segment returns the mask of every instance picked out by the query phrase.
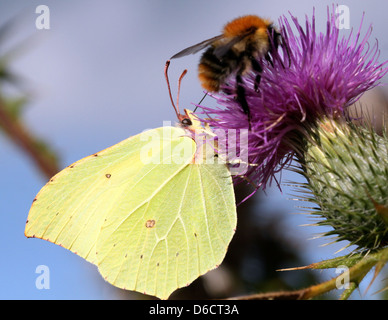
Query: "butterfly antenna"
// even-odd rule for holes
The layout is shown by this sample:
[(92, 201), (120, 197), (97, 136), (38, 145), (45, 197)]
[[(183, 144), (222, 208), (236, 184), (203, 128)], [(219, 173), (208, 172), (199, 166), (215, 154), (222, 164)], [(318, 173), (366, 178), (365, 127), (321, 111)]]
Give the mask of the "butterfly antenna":
[(187, 69), (185, 69), (182, 73), (178, 81), (178, 89), (177, 100), (177, 104), (176, 102), (178, 113), (179, 111), (179, 100), (180, 92), (181, 82), (183, 78), (186, 74), (187, 73)]
[[(174, 109), (179, 120), (179, 114), (178, 110), (175, 105), (172, 97), (170, 85), (168, 77), (168, 69), (170, 64), (170, 60), (167, 60), (165, 65), (164, 72), (168, 88), (168, 90), (171, 102)], [(182, 76), (181, 77), (182, 79)]]
[(193, 112), (195, 112), (200, 104), (202, 103), (205, 98), (208, 94), (208, 92), (206, 92), (202, 98), (196, 106)]

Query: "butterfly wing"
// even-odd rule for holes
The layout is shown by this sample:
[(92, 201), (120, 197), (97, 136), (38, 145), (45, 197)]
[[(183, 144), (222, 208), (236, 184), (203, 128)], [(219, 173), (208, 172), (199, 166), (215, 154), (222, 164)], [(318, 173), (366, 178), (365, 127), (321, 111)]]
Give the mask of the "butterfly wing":
[(105, 221), (97, 244), (99, 270), (106, 280), (118, 287), (134, 290), (156, 296), (165, 299), (175, 290), (180, 287), (186, 286), (201, 275), (221, 264), (236, 227), (236, 216), (232, 181), (225, 165), (203, 165), (189, 164), (164, 186), (143, 205), (135, 209), (128, 208), (123, 216), (119, 217), (112, 212)]
[(229, 171), (225, 164), (195, 164), (192, 159), (197, 151), (196, 142), (181, 128), (164, 127), (148, 131), (146, 142), (143, 134), (137, 135), (94, 155), (85, 158), (68, 167), (52, 178), (39, 193), (34, 201), (29, 214), (25, 232), (26, 236), (41, 238), (65, 247), (98, 266), (100, 272), (107, 281), (119, 287), (166, 298), (177, 288), (187, 285), (200, 275), (216, 267), (222, 262), (236, 226), (236, 217), (233, 187)]
[[(174, 172), (181, 170), (190, 162), (195, 150), (195, 145), (181, 165), (169, 164), (161, 165), (160, 157), (163, 150), (159, 138), (163, 136), (171, 148), (185, 141), (190, 142), (191, 138), (183, 137), (185, 131), (179, 128), (166, 127), (151, 130), (127, 139), (105, 150), (80, 160), (63, 170), (55, 176), (43, 187), (34, 200), (28, 216), (25, 232), (26, 237), (35, 237), (44, 239), (69, 249), (92, 263), (96, 262), (96, 255), (95, 245), (103, 223), (109, 212), (116, 212), (120, 216), (122, 203), (127, 201), (129, 206), (136, 206), (143, 201), (147, 193), (155, 192), (165, 180), (169, 179)], [(156, 151), (148, 159), (149, 164), (144, 164), (141, 158), (147, 157), (142, 153)], [(164, 170), (157, 172), (150, 170), (154, 167), (162, 166)], [(143, 141), (148, 137), (154, 137), (154, 141)], [(155, 176), (146, 176), (148, 171), (152, 171)], [(175, 134), (175, 138), (170, 137)]]

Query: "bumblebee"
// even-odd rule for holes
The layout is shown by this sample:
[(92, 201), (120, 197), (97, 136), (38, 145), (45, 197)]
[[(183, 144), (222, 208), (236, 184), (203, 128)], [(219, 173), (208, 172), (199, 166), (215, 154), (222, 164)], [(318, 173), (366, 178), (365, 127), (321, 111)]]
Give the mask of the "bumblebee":
[(272, 64), (271, 57), (272, 50), (277, 50), (280, 39), (280, 34), (273, 25), (272, 21), (253, 15), (247, 15), (235, 19), (225, 25), (222, 34), (189, 47), (172, 56), (171, 59), (173, 59), (196, 53), (203, 49), (207, 48), (202, 55), (198, 68), (198, 75), (203, 88), (209, 92), (218, 92), (231, 74), (235, 73), (236, 81), (236, 96), (244, 112), (250, 122), (250, 111), (245, 96), (245, 91), (242, 76), (253, 69), (257, 74), (255, 81), (255, 90), (258, 90), (259, 85), (263, 69), (259, 58), (264, 58)]

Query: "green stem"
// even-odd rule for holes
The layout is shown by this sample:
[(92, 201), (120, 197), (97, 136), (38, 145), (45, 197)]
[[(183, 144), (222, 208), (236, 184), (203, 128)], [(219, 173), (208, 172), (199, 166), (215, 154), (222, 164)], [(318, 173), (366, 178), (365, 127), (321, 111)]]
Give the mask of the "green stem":
[(349, 288), (345, 289), (345, 290), (340, 297), (339, 300), (347, 300), (352, 293), (358, 286), (355, 282), (350, 282), (349, 284)]
[(5, 107), (4, 103), (2, 99), (0, 99), (0, 128), (18, 145), (24, 150), (35, 163), (44, 174), (49, 178), (56, 174), (59, 170), (56, 162), (53, 157), (43, 152), (39, 147), (35, 139), (18, 120), (13, 118), (7, 111)]
[[(379, 269), (381, 270), (383, 265), (388, 261), (388, 247), (381, 250), (363, 257), (360, 260), (358, 256), (330, 259), (328, 265), (324, 262), (313, 264), (307, 267), (295, 268), (293, 269), (305, 269), (309, 268), (314, 269), (319, 269), (321, 264), (323, 268), (327, 268), (329, 264), (333, 268), (341, 266), (352, 266), (346, 271), (346, 273), (325, 282), (304, 289), (285, 292), (276, 292), (261, 294), (257, 294), (246, 296), (233, 298), (233, 299), (250, 300), (273, 299), (310, 299), (338, 288), (338, 279), (344, 279), (345, 274), (348, 278), (349, 286), (341, 295), (340, 299), (344, 300), (348, 298), (351, 294), (358, 286), (365, 276), (374, 266), (379, 265)], [(338, 264), (334, 265), (333, 261), (337, 260)], [(352, 262), (346, 261), (348, 258)]]

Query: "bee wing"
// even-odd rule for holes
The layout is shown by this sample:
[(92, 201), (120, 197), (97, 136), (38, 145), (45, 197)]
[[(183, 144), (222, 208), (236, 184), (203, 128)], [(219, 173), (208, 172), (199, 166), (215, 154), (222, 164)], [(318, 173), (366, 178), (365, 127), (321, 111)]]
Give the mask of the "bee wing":
[(214, 55), (219, 59), (223, 58), (228, 51), (237, 43), (241, 41), (246, 37), (253, 33), (255, 31), (251, 31), (250, 29), (250, 31), (244, 34), (237, 36), (233, 37), (231, 40), (224, 44), (217, 46), (214, 50)]
[(189, 47), (181, 51), (174, 55), (169, 59), (173, 59), (178, 58), (191, 54), (194, 54), (203, 49), (211, 44), (215, 41), (222, 39), (224, 37), (223, 35), (219, 35), (210, 39), (208, 39), (197, 44)]

